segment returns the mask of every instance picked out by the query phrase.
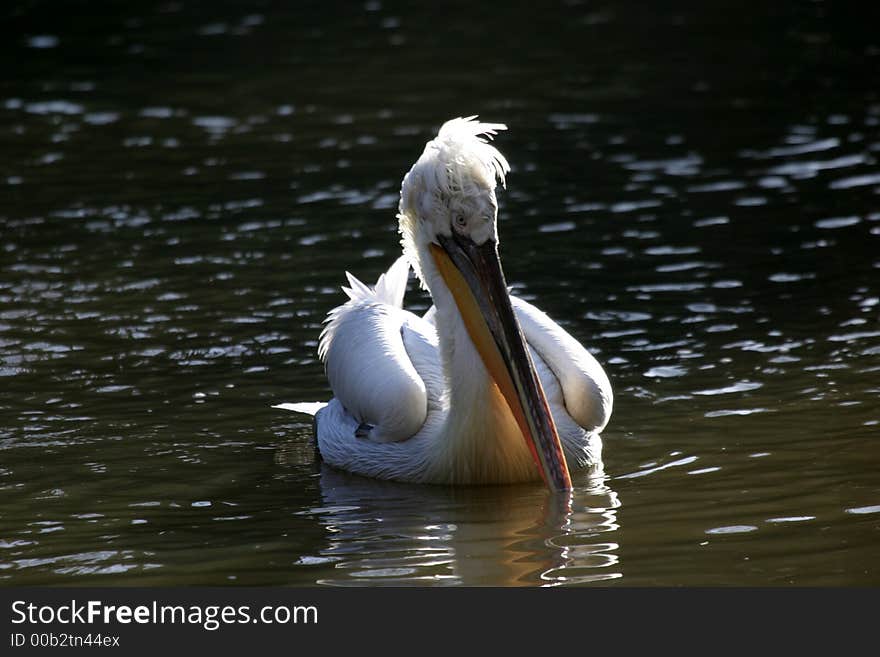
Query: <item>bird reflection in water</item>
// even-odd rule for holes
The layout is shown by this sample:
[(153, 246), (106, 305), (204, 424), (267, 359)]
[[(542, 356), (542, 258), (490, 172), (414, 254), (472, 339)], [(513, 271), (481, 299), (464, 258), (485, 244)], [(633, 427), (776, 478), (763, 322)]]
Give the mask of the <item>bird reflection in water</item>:
[(373, 480), (345, 473), (321, 464), (319, 477), (321, 505), (301, 512), (316, 519), (326, 530), (327, 544), (315, 554), (301, 556), (299, 563), (320, 568), (315, 582), (326, 585), (467, 585), (542, 586), (582, 584), (621, 578), (617, 541), (619, 499), (603, 477), (592, 477), (568, 493), (555, 494), (539, 486), (525, 485), (456, 488), (405, 484)]

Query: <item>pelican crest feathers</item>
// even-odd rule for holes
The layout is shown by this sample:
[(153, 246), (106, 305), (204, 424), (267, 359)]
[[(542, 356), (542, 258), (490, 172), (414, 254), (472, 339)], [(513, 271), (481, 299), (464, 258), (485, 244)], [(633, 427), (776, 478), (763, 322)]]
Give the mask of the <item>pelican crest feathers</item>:
[(504, 186), (511, 167), (504, 155), (490, 142), (497, 133), (508, 128), (505, 124), (479, 122), (476, 116), (452, 119), (443, 124), (435, 138), (427, 143), (420, 157), (405, 176), (402, 183), (398, 217), (403, 250), (420, 281), (425, 286), (417, 252), (418, 236), (420, 229), (425, 229), (423, 219), (447, 213), (452, 199), (474, 197), (482, 190), (495, 190), (496, 180)]

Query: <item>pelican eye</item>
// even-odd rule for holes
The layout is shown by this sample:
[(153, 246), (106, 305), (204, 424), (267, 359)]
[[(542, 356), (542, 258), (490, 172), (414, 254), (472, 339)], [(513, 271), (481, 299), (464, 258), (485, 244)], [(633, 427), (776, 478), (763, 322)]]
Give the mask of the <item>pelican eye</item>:
[(455, 227), (459, 229), (465, 229), (467, 226), (467, 218), (462, 214), (456, 214), (453, 219)]

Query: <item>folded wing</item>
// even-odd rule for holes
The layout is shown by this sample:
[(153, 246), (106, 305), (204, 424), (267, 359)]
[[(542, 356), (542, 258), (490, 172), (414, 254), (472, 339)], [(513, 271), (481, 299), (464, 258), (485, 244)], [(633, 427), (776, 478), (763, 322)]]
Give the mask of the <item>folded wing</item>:
[(511, 296), (511, 300), (528, 345), (537, 353), (556, 378), (560, 387), (566, 412), (584, 430), (591, 433), (601, 431), (609, 421), (613, 403), (612, 389), (606, 373), (596, 359), (572, 336), (536, 307), (521, 299)]
[(401, 257), (379, 280), (373, 289), (348, 274), (350, 288), (343, 288), (350, 298), (348, 302), (330, 312), (319, 345), (319, 354), (324, 362), (331, 388), (335, 396), (345, 409), (360, 425), (357, 435), (375, 442), (394, 442), (408, 439), (417, 433), (424, 423), (427, 416), (431, 394), (439, 363), (436, 352), (436, 336), (432, 339), (433, 329), (419, 318), (401, 308), (410, 265)]

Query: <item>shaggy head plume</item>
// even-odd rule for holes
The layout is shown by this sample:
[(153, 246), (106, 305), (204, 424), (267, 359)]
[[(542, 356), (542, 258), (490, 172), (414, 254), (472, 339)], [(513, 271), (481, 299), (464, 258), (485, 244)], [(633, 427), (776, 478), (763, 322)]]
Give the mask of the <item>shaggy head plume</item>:
[(448, 215), (457, 200), (475, 198), (481, 194), (490, 196), (494, 206), (496, 180), (504, 186), (506, 174), (510, 171), (509, 162), (489, 141), (499, 131), (508, 129), (504, 124), (478, 122), (476, 116), (452, 119), (444, 124), (435, 138), (427, 143), (421, 156), (406, 175), (402, 184), (398, 218), (402, 244), (410, 262), (421, 279), (416, 252), (418, 244), (432, 241), (436, 232), (430, 234), (432, 230), (444, 230), (444, 224), (431, 225)]

